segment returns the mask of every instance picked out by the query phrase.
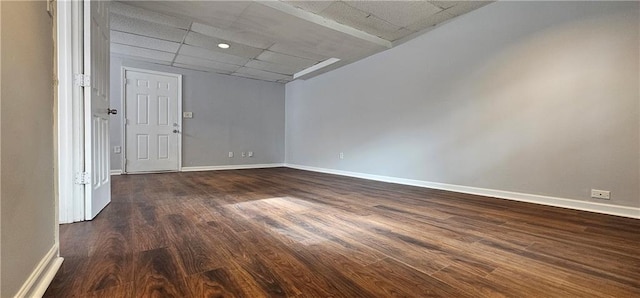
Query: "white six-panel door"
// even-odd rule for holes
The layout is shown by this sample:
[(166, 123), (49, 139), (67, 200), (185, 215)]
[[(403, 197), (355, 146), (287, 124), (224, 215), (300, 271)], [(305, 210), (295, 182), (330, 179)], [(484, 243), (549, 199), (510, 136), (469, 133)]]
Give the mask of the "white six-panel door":
[(88, 82), (84, 81), (85, 113), (85, 171), (89, 177), (78, 177), (86, 183), (85, 192), (85, 220), (92, 220), (110, 201), (111, 196), (110, 187), (109, 140), (109, 40), (109, 18), (108, 1), (83, 1), (84, 19), (83, 37), (84, 41), (84, 73), (89, 76)]
[(179, 86), (180, 77), (173, 75), (164, 75), (150, 72), (125, 70), (125, 96), (124, 103), (126, 111), (125, 120), (125, 172), (132, 173), (168, 171), (179, 171), (179, 139), (180, 135)]

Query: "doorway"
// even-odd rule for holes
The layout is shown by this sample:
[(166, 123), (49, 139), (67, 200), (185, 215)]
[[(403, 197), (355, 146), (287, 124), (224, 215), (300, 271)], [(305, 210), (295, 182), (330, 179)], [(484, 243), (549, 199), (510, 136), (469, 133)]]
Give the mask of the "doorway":
[(175, 74), (123, 67), (123, 102), (122, 106), (124, 110), (123, 125), (123, 167), (124, 173), (147, 173), (156, 172), (179, 171), (181, 167), (181, 112), (182, 108), (181, 87), (182, 78), (180, 74)]

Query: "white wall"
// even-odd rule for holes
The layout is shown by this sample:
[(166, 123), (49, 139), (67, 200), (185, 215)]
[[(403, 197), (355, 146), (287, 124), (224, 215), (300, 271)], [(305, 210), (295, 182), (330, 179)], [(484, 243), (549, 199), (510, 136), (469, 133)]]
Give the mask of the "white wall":
[[(290, 164), (514, 192), (633, 207), (640, 207), (639, 2), (497, 2), (454, 20), (402, 45), (339, 69), (305, 81), (295, 81), (286, 85), (286, 162)], [(612, 190), (612, 200), (605, 201), (590, 199), (590, 188)], [(338, 153), (344, 151), (345, 158), (340, 161)]]
[(2, 206), (0, 240), (2, 244), (0, 259), (0, 297), (13, 297), (36, 269), (38, 265), (55, 246), (55, 232), (57, 228), (55, 218), (54, 174), (53, 63), (52, 20), (47, 13), (45, 1), (1, 1), (1, 22), (1, 115), (1, 202)]
[[(189, 70), (111, 56), (111, 106), (121, 111), (122, 83), (121, 66), (183, 74), (183, 112), (193, 112), (193, 119), (183, 119), (183, 163), (183, 167), (197, 167), (233, 165), (284, 163), (284, 96), (285, 88), (282, 84)], [(121, 170), (122, 154), (113, 154), (113, 146), (122, 146), (122, 112), (111, 118), (111, 170)], [(241, 151), (254, 151), (254, 157), (241, 158)], [(228, 151), (235, 152), (234, 158), (228, 158)]]

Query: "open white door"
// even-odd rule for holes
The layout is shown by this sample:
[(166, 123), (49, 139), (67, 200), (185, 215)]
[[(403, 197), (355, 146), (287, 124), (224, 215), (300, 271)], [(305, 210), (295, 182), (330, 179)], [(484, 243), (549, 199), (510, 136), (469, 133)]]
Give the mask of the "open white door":
[(109, 22), (108, 1), (101, 0), (97, 1), (84, 0), (84, 71), (85, 75), (84, 90), (85, 104), (84, 108), (85, 128), (85, 171), (88, 175), (85, 190), (85, 220), (92, 220), (111, 200), (110, 184), (109, 139), (109, 115), (112, 111), (109, 108)]

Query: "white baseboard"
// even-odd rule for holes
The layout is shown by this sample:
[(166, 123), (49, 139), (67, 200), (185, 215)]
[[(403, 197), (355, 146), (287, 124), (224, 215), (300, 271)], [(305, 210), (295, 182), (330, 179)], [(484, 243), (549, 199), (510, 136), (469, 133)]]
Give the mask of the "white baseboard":
[(25, 297), (42, 297), (55, 276), (64, 259), (58, 256), (58, 244), (55, 244), (39, 263), (33, 271), (15, 296), (20, 298)]
[(111, 170), (110, 173), (110, 175), (120, 175), (122, 174), (122, 170)]
[(303, 170), (346, 176), (371, 180), (415, 186), (464, 193), (498, 198), (539, 204), (572, 209), (606, 214), (640, 219), (640, 208), (621, 206), (563, 198), (554, 197), (523, 193), (465, 186), (433, 182), (400, 178), (346, 171), (291, 164), (285, 164), (286, 167)]
[(235, 165), (213, 166), (204, 166), (186, 167), (182, 167), (181, 172), (203, 171), (229, 170), (246, 169), (270, 168), (279, 167), (283, 167), (286, 165), (283, 163), (274, 163), (272, 164), (257, 164)]

